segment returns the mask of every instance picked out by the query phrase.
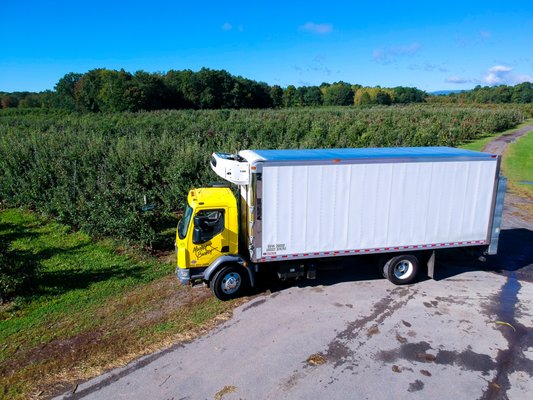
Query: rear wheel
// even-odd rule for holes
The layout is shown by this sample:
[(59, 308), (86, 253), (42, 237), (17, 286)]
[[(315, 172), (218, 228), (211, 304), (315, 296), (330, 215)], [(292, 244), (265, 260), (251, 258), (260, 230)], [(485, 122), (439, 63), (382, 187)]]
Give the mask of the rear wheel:
[(400, 285), (412, 283), (416, 278), (419, 268), (419, 261), (417, 257), (413, 255), (400, 255), (390, 258), (383, 266), (383, 274), (388, 280), (397, 285)]
[(246, 271), (240, 266), (232, 265), (224, 267), (216, 273), (210, 284), (211, 290), (216, 297), (221, 300), (228, 300), (242, 296), (248, 284), (247, 276), (245, 275)]

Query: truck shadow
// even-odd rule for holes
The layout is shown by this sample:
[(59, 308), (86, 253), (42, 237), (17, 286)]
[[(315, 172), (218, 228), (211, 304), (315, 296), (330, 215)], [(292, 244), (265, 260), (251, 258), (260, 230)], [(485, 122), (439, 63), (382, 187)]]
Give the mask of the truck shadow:
[(469, 271), (484, 271), (493, 272), (505, 275), (511, 272), (515, 273), (518, 279), (533, 282), (533, 231), (522, 228), (502, 230), (500, 234), (498, 254), (493, 256), (487, 256), (485, 261), (480, 261), (476, 255), (468, 254), (468, 251), (460, 249), (451, 249), (443, 252), (437, 257), (436, 280), (441, 280), (456, 276)]
[[(481, 253), (473, 250), (460, 248), (443, 250), (437, 254), (435, 280), (439, 281), (473, 271), (484, 271), (504, 274), (513, 271), (518, 279), (533, 282), (533, 231), (526, 229), (509, 229), (501, 231), (498, 254), (494, 256), (487, 256), (484, 262), (477, 259)], [(316, 279), (311, 280), (307, 279), (280, 281), (274, 271), (262, 271), (256, 280), (258, 284), (252, 291), (252, 295), (268, 292), (273, 293), (293, 287), (302, 287), (329, 286), (345, 282), (351, 282), (385, 280), (377, 266), (377, 257), (365, 256), (351, 256), (347, 257), (332, 258), (322, 262), (318, 266)], [(423, 265), (419, 274), (418, 282), (428, 280), (426, 270)]]
[(328, 259), (317, 264), (316, 279), (289, 279), (282, 281), (278, 278), (275, 272), (266, 270), (261, 271), (256, 281), (257, 283), (256, 287), (252, 289), (252, 294), (257, 294), (265, 292), (269, 292), (273, 293), (293, 287), (306, 287), (329, 286), (344, 282), (359, 281), (368, 281), (384, 279), (380, 273), (375, 263), (371, 258), (363, 256), (350, 256)]

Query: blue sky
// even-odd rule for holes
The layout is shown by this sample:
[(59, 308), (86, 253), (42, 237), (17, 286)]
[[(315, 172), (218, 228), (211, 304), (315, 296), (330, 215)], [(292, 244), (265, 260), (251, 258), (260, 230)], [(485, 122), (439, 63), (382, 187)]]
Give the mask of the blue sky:
[(444, 89), (468, 89), (478, 85), (515, 84), (524, 81), (533, 81), (533, 1), (392, 1), (300, 2), (276, 1), (261, 2), (245, 1), (99, 1), (18, 1), (0, 0), (0, 22), (4, 32), (0, 47), (0, 91), (36, 91), (52, 89), (57, 81), (67, 72), (85, 72), (94, 68), (124, 69), (131, 72), (142, 70), (150, 72), (184, 69), (198, 70), (202, 67), (226, 70), (232, 74), (283, 86), (317, 85), (323, 82), (343, 81), (373, 86), (413, 86), (429, 91)]

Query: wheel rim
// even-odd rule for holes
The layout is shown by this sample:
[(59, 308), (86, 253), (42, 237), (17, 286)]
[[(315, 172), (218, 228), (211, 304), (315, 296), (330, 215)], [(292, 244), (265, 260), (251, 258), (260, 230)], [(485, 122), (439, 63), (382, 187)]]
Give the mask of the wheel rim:
[(229, 295), (234, 293), (240, 288), (241, 284), (241, 278), (239, 274), (235, 272), (231, 272), (231, 273), (226, 274), (223, 278), (221, 282), (221, 288), (224, 293)]
[(410, 277), (413, 272), (414, 268), (413, 263), (407, 260), (401, 260), (395, 265), (394, 270), (394, 276), (398, 279), (406, 279)]

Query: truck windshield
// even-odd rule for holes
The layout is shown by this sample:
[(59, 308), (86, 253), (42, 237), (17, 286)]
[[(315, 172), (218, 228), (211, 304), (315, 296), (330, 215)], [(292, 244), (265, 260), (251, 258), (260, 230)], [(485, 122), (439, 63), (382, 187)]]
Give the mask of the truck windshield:
[(184, 239), (186, 235), (193, 211), (193, 210), (187, 203), (185, 211), (182, 218), (180, 220), (178, 224), (178, 235), (180, 239)]

